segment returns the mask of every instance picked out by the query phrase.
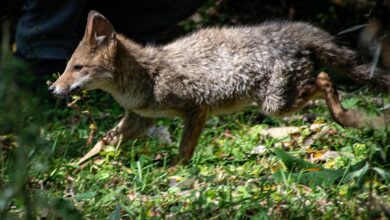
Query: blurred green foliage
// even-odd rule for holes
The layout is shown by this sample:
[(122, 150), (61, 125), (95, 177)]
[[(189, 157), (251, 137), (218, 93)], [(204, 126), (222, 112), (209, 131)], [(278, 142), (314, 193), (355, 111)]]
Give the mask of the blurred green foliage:
[(35, 181), (36, 178), (43, 178), (46, 173), (50, 171), (52, 153), (50, 147), (50, 143), (43, 139), (41, 127), (43, 123), (47, 123), (42, 113), (45, 109), (41, 100), (42, 96), (38, 96), (30, 91), (25, 89), (32, 80), (27, 77), (32, 74), (27, 64), (13, 57), (7, 45), (8, 43), (9, 35), (7, 23), (4, 23), (3, 30), (3, 40), (0, 67), (0, 163), (0, 219), (33, 219), (37, 216), (45, 216), (51, 218), (74, 219), (82, 219), (81, 215), (70, 202), (60, 197), (51, 196), (50, 190), (44, 187), (45, 183), (44, 179), (38, 182)]

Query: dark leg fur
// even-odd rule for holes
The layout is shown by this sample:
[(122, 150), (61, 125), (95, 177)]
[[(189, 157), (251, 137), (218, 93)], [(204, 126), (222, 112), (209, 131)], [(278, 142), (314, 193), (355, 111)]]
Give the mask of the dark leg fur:
[(330, 78), (328, 74), (322, 71), (316, 78), (316, 84), (323, 97), (325, 98), (326, 102), (331, 114), (332, 118), (338, 123), (344, 126), (349, 127), (358, 127), (362, 124), (361, 120), (362, 118), (360, 114), (356, 112), (344, 109), (340, 102), (336, 91)]
[(306, 103), (312, 99), (323, 98), (325, 99), (333, 120), (343, 126), (350, 127), (357, 127), (363, 124), (361, 115), (356, 112), (347, 110), (343, 108), (338, 98), (338, 95), (328, 74), (322, 71), (316, 78), (315, 82), (313, 84), (309, 84), (303, 87), (302, 88), (300, 93), (294, 104), (279, 115), (284, 115), (289, 114), (298, 110), (305, 106)]
[(208, 108), (206, 107), (202, 107), (192, 111), (186, 114), (184, 118), (184, 129), (182, 138), (179, 149), (179, 154), (177, 162), (185, 164), (191, 159), (193, 155), (200, 135), (206, 120)]

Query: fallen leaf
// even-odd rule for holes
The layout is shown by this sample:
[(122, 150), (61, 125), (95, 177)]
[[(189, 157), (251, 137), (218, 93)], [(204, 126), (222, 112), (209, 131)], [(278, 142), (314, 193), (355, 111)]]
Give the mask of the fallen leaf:
[(282, 142), (283, 147), (287, 148), (291, 148), (296, 145), (296, 141), (295, 140), (291, 140), (293, 141)]
[(321, 168), (317, 167), (313, 167), (311, 168), (307, 168), (304, 170), (309, 171), (318, 171), (323, 170)]
[(192, 177), (193, 178), (186, 178), (179, 176), (173, 176), (169, 178), (169, 186), (171, 187), (188, 188), (192, 188), (193, 184), (194, 185), (196, 178)]
[(290, 126), (292, 127), (279, 127), (264, 129), (260, 131), (260, 134), (265, 136), (269, 136), (275, 138), (279, 138), (288, 137), (290, 134), (299, 133), (301, 129), (301, 127), (296, 127)]
[(341, 156), (339, 152), (333, 151), (317, 151), (312, 154), (312, 161), (327, 161), (329, 159), (333, 159)]
[(322, 122), (317, 122), (312, 124), (309, 126), (309, 129), (312, 131), (318, 131), (323, 128), (326, 124)]
[(274, 173), (278, 172), (280, 170), (284, 170), (285, 168), (285, 166), (281, 163), (276, 164), (278, 165), (272, 165), (271, 167), (271, 171)]
[(314, 142), (327, 134), (329, 134), (329, 130), (330, 131), (328, 127), (324, 127), (324, 125), (322, 124), (313, 124), (310, 126), (310, 130), (313, 132), (317, 132), (310, 135), (303, 140), (302, 145), (304, 150), (309, 148)]
[(329, 161), (324, 164), (323, 163), (324, 168), (329, 169), (334, 167), (336, 163), (336, 160), (332, 160), (330, 161)]
[(262, 145), (257, 145), (259, 146), (254, 147), (250, 153), (253, 154), (261, 154), (265, 153), (267, 149), (266, 146)]
[(163, 126), (154, 126), (150, 128), (149, 128), (147, 132), (147, 135), (151, 137), (157, 138), (160, 142), (171, 144), (173, 143), (170, 132), (169, 132), (167, 127)]
[(157, 153), (157, 154), (154, 159), (155, 160), (160, 160), (168, 157), (169, 155), (169, 153), (165, 152), (161, 152), (163, 153)]

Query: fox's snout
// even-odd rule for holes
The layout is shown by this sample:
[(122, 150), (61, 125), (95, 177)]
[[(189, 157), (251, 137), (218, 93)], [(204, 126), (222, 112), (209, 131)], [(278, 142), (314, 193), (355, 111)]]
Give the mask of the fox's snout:
[(54, 93), (55, 89), (55, 88), (54, 84), (51, 84), (48, 89), (50, 89), (48, 90), (52, 93)]
[(82, 84), (74, 81), (73, 77), (67, 75), (65, 73), (59, 77), (53, 84), (49, 86), (49, 91), (54, 95), (58, 97), (60, 97), (68, 95), (70, 93), (78, 90), (81, 89)]
[(58, 97), (66, 96), (67, 95), (72, 92), (76, 91), (80, 89), (81, 88), (77, 86), (75, 87), (68, 87), (70, 86), (59, 87), (55, 85), (51, 85), (49, 88), (49, 91), (54, 95)]

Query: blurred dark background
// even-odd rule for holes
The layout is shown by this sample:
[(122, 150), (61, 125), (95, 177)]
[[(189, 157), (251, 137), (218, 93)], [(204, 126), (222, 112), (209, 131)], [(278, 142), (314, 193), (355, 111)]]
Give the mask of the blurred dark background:
[(257, 24), (267, 20), (297, 20), (306, 21), (317, 25), (335, 35), (340, 32), (364, 24), (370, 24), (369, 26), (337, 36), (339, 40), (352, 47), (361, 49), (366, 56), (374, 56), (379, 44), (381, 48), (381, 63), (386, 66), (390, 66), (388, 47), (389, 37), (385, 37), (389, 29), (390, 0), (256, 0), (248, 0), (244, 1), (232, 0), (163, 0), (127, 1), (113, 0), (109, 1), (99, 0), (58, 0), (54, 1), (44, 0), (3, 0), (1, 4), (0, 19), (2, 23), (6, 20), (11, 22), (11, 42), (13, 50), (17, 56), (35, 65), (37, 75), (46, 79), (51, 72), (61, 72), (67, 60), (84, 32), (87, 14), (91, 9), (99, 11), (109, 19), (114, 26), (117, 32), (122, 33), (140, 43), (166, 43), (186, 33), (204, 26), (216, 25)]
[[(117, 32), (121, 33), (141, 44), (163, 44), (205, 26), (231, 25), (253, 25), (269, 20), (295, 20), (308, 22), (318, 26), (334, 35), (339, 42), (361, 52), (361, 55), (372, 62), (374, 66), (380, 66), (390, 69), (390, 41), (389, 32), (390, 0), (251, 0), (240, 1), (236, 0), (161, 0), (127, 1), (113, 0), (109, 1), (99, 0), (3, 0), (0, 9), (0, 20), (2, 27), (6, 22), (10, 38), (7, 43), (11, 49), (14, 56), (28, 64), (30, 71), (14, 74), (14, 79), (20, 87), (41, 95), (53, 103), (53, 98), (47, 90), (47, 83), (54, 80), (64, 69), (68, 60), (84, 33), (88, 12), (95, 9), (106, 16), (113, 25)], [(334, 74), (333, 78), (338, 84), (350, 90), (361, 88), (349, 79), (338, 74)]]

